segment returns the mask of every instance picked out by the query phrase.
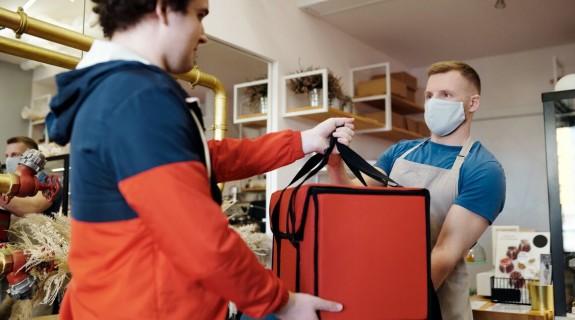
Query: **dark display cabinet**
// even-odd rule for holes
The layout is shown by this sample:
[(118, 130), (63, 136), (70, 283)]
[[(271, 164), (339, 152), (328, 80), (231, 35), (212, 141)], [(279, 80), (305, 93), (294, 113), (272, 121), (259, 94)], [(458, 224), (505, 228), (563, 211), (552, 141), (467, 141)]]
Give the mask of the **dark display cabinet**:
[(571, 307), (575, 300), (575, 154), (575, 90), (542, 93), (544, 113), (548, 184), (548, 189), (553, 277), (555, 313), (558, 316), (565, 316), (567, 312), (571, 312)]

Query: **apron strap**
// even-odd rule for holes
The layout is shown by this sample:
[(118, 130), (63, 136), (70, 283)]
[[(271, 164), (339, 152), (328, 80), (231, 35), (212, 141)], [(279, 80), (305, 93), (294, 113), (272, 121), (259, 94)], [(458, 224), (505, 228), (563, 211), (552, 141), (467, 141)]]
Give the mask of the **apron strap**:
[(416, 149), (423, 145), (425, 143), (430, 140), (430, 137), (428, 137), (422, 141), (418, 144), (402, 154), (398, 159), (404, 159), (405, 157)]
[(475, 141), (470, 135), (466, 140), (452, 167), (452, 172), (456, 172), (458, 173), (465, 159), (469, 153)]

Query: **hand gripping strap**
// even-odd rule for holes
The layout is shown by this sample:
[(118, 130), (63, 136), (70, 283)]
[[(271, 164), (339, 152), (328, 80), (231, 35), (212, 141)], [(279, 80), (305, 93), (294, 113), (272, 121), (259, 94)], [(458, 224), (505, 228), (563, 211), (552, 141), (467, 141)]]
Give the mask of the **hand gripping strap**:
[[(338, 142), (336, 138), (332, 136), (329, 142), (329, 146), (325, 149), (323, 154), (316, 154), (311, 157), (296, 174), (289, 184), (282, 191), (272, 211), (271, 224), (272, 230), (278, 242), (281, 239), (287, 239), (293, 244), (300, 240), (297, 235), (301, 235), (302, 224), (299, 228), (296, 227), (295, 198), (299, 189), (307, 180), (318, 172), (326, 165), (333, 150), (336, 145), (343, 160), (357, 178), (365, 185), (367, 184), (360, 173), (363, 173), (375, 180), (381, 182), (384, 186), (401, 187), (398, 183), (394, 181), (386, 175), (376, 169), (350, 148)], [(286, 222), (286, 232), (279, 232), (279, 214), (280, 204), (285, 191), (293, 184), (302, 178), (300, 182), (294, 189), (290, 197)], [(301, 221), (305, 221), (304, 216)]]

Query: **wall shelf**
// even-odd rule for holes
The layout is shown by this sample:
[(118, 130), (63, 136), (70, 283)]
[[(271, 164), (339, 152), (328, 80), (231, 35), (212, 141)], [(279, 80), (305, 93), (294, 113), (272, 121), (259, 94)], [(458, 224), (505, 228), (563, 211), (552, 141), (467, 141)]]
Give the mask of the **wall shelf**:
[(416, 139), (424, 137), (417, 129), (407, 130), (401, 123), (404, 121), (396, 121), (396, 115), (400, 116), (423, 114), (424, 108), (415, 103), (396, 94), (396, 90), (404, 94), (407, 89), (406, 85), (401, 86), (399, 81), (392, 82), (389, 63), (380, 63), (376, 64), (350, 69), (350, 76), (352, 85), (351, 90), (353, 98), (355, 113), (369, 118), (369, 114), (378, 113), (383, 115), (384, 119), (378, 116), (381, 126), (379, 129), (363, 129), (359, 128), (355, 131), (359, 134), (366, 134), (391, 140), (396, 141), (404, 139)]
[(315, 121), (320, 122), (332, 117), (348, 117), (355, 118), (354, 124), (355, 130), (362, 130), (362, 133), (368, 135), (383, 138), (390, 140), (397, 141), (404, 139), (414, 139), (423, 138), (423, 135), (402, 128), (392, 127), (391, 130), (381, 131), (385, 128), (385, 124), (373, 119), (355, 114), (348, 113), (341, 110), (330, 107), (327, 112), (323, 112), (321, 107), (298, 107), (298, 108), (289, 109), (295, 112), (306, 111), (313, 111), (317, 110), (321, 112), (301, 114), (299, 117)]
[[(329, 112), (328, 95), (328, 70), (324, 68), (324, 69), (313, 70), (294, 74), (290, 74), (283, 77), (283, 102), (282, 106), (284, 111), (283, 114), (284, 117), (290, 117), (307, 115), (309, 113), (316, 113)], [(299, 78), (308, 78), (311, 77), (320, 77), (322, 86), (313, 90), (317, 93), (317, 105), (311, 103), (310, 95), (294, 93), (290, 88), (290, 82), (295, 81)], [(290, 107), (295, 106), (304, 106), (302, 107)]]
[(254, 187), (250, 188), (243, 188), (242, 187), (241, 192), (265, 192), (266, 190), (266, 188), (264, 187)]
[(321, 112), (318, 112), (301, 114), (300, 117), (320, 122), (332, 117), (346, 117), (355, 118), (354, 125), (356, 130), (362, 129), (366, 129), (383, 128), (384, 125), (373, 119), (363, 117), (337, 109), (329, 107), (327, 112), (323, 112), (322, 107), (298, 107), (300, 108), (289, 109), (296, 111), (314, 111), (316, 110)]
[(243, 115), (237, 116), (238, 123), (241, 123), (243, 126), (248, 127), (253, 127), (257, 128), (266, 127), (267, 123), (267, 114), (263, 113), (256, 113), (258, 114), (253, 114)]
[[(311, 76), (320, 76), (324, 79), (322, 83), (327, 83), (327, 68), (312, 71), (284, 76), (284, 96), (283, 103), (284, 117), (297, 117), (320, 122), (332, 117), (348, 117), (355, 118), (354, 125), (356, 134), (363, 134), (382, 138), (394, 141), (405, 139), (416, 139), (425, 137), (420, 133), (392, 125), (392, 112), (402, 115), (413, 115), (423, 113), (424, 109), (412, 101), (390, 94), (391, 88), (389, 80), (382, 83), (386, 86), (381, 91), (387, 93), (353, 98), (355, 113), (350, 113), (328, 105), (326, 90), (321, 90), (321, 93), (318, 106), (305, 106), (307, 96), (294, 94), (288, 87), (288, 82), (297, 78)], [(359, 81), (367, 81), (376, 75), (385, 75), (386, 79), (390, 79), (389, 62), (351, 69), (352, 95), (355, 95), (355, 88)], [(368, 114), (374, 111), (385, 111), (385, 120), (372, 118)]]
[[(391, 104), (393, 112), (405, 115), (408, 114), (414, 114), (423, 113), (424, 111), (423, 107), (415, 103), (400, 97), (391, 94)], [(365, 104), (377, 109), (385, 110), (385, 103), (386, 95), (381, 95), (377, 96), (372, 96), (357, 98), (353, 99), (354, 103)]]
[(236, 125), (241, 123), (245, 125), (251, 123), (252, 126), (260, 127), (264, 126), (267, 120), (268, 100), (269, 94), (268, 79), (263, 79), (234, 85), (233, 116), (233, 121)]

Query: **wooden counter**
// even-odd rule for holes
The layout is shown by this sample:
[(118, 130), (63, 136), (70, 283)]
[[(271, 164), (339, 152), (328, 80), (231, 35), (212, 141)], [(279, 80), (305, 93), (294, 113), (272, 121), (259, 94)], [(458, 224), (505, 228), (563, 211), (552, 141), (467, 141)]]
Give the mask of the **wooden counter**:
[[(530, 306), (498, 303), (491, 302), (491, 300), (482, 297), (473, 296), (470, 298), (472, 303), (474, 320), (553, 320), (554, 316), (552, 311), (542, 312), (530, 310)], [(477, 308), (474, 308), (482, 302), (485, 302)]]

